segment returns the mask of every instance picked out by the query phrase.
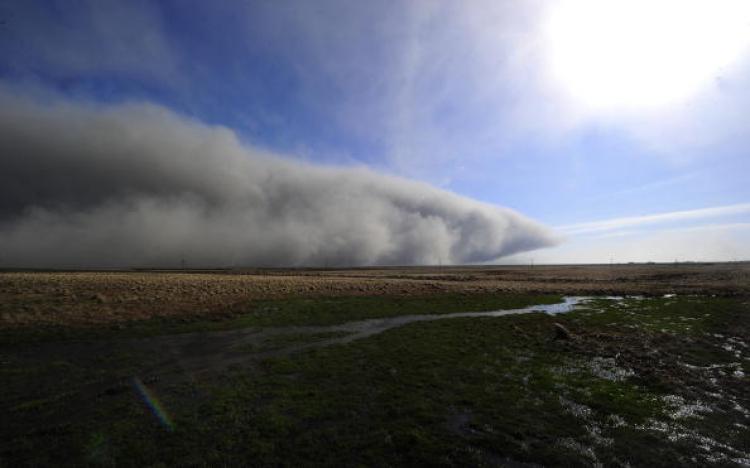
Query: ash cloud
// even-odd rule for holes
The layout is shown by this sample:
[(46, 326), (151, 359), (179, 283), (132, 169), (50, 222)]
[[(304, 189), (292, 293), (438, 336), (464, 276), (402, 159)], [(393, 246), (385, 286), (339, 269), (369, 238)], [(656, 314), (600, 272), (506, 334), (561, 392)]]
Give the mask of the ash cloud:
[(482, 203), (418, 182), (382, 175), (363, 168), (321, 167), (278, 156), (240, 143), (231, 130), (199, 124), (161, 107), (145, 103), (103, 106), (51, 99), (44, 101), (0, 92), (0, 265), (20, 267), (95, 267), (178, 266), (184, 258), (188, 266), (268, 266), (475, 263), (555, 244), (555, 239), (546, 228), (511, 210)]

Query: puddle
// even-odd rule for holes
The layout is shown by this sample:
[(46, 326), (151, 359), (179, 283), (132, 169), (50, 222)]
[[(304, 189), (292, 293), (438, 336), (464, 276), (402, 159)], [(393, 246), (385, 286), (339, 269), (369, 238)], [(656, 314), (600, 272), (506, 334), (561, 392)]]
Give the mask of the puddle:
[(687, 403), (684, 398), (678, 395), (666, 395), (661, 398), (669, 409), (668, 414), (670, 418), (674, 420), (688, 418), (703, 418), (704, 414), (712, 413), (714, 410), (709, 406), (704, 404), (699, 400), (694, 403)]
[(634, 371), (626, 368), (618, 367), (614, 358), (595, 357), (591, 361), (587, 363), (587, 366), (592, 373), (598, 377), (607, 380), (615, 382), (621, 382), (635, 375)]
[(564, 409), (567, 412), (578, 418), (587, 419), (591, 416), (592, 412), (591, 408), (587, 406), (568, 399), (560, 395), (558, 398), (560, 404)]
[(690, 443), (704, 452), (703, 459), (711, 463), (733, 462), (741, 466), (746, 466), (743, 461), (750, 459), (750, 454), (742, 450), (716, 440), (684, 426), (676, 422), (669, 423), (651, 419), (645, 424), (635, 426), (636, 429), (660, 433), (664, 434), (670, 442), (685, 441)]

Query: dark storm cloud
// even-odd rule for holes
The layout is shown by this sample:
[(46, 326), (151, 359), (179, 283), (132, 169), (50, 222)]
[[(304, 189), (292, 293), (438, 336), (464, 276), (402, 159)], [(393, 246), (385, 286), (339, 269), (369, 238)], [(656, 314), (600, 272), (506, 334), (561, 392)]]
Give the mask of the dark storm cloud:
[(459, 263), (488, 261), (501, 256), (554, 244), (554, 239), (545, 228), (511, 210), (480, 203), (421, 183), (378, 174), (367, 169), (320, 167), (273, 155), (241, 144), (230, 130), (192, 122), (163, 108), (148, 104), (130, 104), (105, 107), (49, 99), (44, 103), (0, 91), (0, 263), (6, 266), (104, 266), (178, 265), (183, 257), (192, 266), (265, 265), (339, 265)]

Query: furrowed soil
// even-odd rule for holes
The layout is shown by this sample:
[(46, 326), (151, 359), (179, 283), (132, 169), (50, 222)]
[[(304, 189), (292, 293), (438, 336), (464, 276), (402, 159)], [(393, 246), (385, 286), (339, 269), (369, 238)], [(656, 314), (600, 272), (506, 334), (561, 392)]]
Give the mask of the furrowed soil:
[[(750, 265), (738, 264), (517, 267), (418, 268), (182, 272), (3, 272), (0, 279), (0, 466), (282, 465), (611, 466), (748, 466), (750, 462)], [(572, 312), (556, 315), (537, 312), (505, 316), (449, 318), (446, 314), (513, 309), (557, 303), (572, 295), (587, 296)]]

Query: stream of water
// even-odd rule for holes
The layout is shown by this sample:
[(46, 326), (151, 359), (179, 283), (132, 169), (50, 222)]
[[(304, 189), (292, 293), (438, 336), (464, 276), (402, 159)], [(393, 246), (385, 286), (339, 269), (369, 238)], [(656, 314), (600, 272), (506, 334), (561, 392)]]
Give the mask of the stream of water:
[[(594, 297), (586, 296), (567, 296), (561, 303), (532, 305), (523, 308), (477, 312), (463, 312), (440, 314), (407, 315), (361, 320), (326, 326), (295, 326), (259, 328), (228, 331), (159, 337), (157, 347), (169, 350), (168, 355), (172, 356), (172, 366), (176, 360), (182, 370), (198, 372), (246, 362), (252, 360), (286, 355), (309, 349), (348, 343), (382, 333), (386, 331), (413, 323), (460, 318), (498, 317), (531, 313), (545, 313), (555, 315), (569, 312)], [(334, 337), (298, 343), (272, 349), (263, 349), (267, 339), (287, 335), (315, 335), (333, 333)]]

